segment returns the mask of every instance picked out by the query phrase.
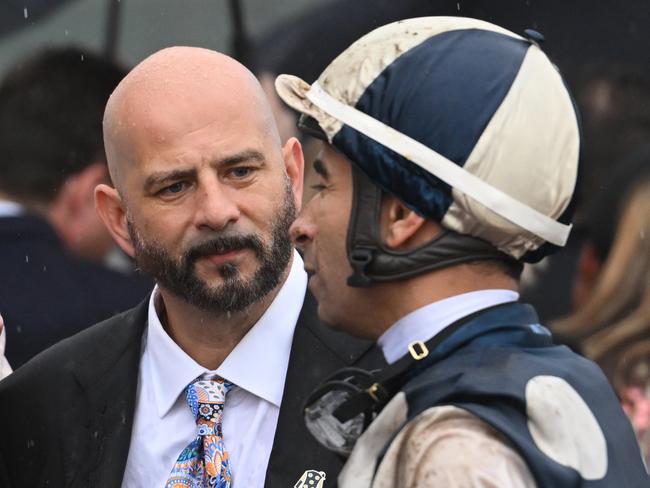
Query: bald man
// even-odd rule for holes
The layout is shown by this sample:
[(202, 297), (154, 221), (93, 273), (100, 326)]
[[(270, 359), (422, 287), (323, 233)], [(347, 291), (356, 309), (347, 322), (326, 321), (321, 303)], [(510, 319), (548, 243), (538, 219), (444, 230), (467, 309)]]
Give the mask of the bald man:
[(307, 279), (300, 256), (293, 249), (287, 234), (302, 196), (303, 158), (299, 142), (292, 137), (282, 146), (271, 113), (258, 82), (243, 66), (224, 55), (198, 48), (170, 48), (150, 56), (125, 77), (108, 101), (104, 121), (104, 135), (110, 173), (115, 186), (99, 185), (95, 194), (98, 212), (115, 240), (158, 283), (148, 301), (53, 347), (0, 383), (0, 450), (14, 486), (146, 487), (181, 486), (238, 486), (243, 488), (292, 486), (306, 470), (318, 470), (335, 479), (340, 460), (317, 446), (298, 419), (305, 396), (317, 384), (341, 366), (357, 364), (368, 368), (377, 359), (368, 344), (341, 338), (317, 322), (314, 300), (306, 291)]

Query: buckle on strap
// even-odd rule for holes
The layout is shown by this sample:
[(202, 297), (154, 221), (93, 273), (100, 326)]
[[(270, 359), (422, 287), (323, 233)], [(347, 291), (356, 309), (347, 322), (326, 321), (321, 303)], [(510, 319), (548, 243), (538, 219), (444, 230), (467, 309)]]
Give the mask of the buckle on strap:
[(366, 389), (366, 393), (371, 397), (373, 401), (379, 404), (383, 404), (390, 399), (390, 395), (388, 393), (381, 384), (376, 382), (372, 384), (369, 388)]
[(428, 348), (427, 348), (426, 344), (419, 340), (413, 342), (408, 345), (409, 352), (414, 360), (418, 361), (428, 356), (429, 352)]

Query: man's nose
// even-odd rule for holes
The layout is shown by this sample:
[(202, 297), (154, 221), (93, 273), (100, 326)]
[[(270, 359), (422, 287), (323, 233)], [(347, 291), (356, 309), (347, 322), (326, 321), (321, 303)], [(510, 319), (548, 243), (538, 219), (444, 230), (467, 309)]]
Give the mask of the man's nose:
[(240, 210), (236, 198), (235, 190), (225, 187), (215, 180), (214, 182), (204, 183), (199, 192), (196, 226), (200, 228), (219, 231), (225, 229), (228, 225), (237, 221), (240, 216)]
[(303, 212), (294, 222), (289, 229), (290, 236), (295, 246), (302, 250), (309, 244), (312, 242), (315, 236), (315, 225), (308, 220), (307, 216)]

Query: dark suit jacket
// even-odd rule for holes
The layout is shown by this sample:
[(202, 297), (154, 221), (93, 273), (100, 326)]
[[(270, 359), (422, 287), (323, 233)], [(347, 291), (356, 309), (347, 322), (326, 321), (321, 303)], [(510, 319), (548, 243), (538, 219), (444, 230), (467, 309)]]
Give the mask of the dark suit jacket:
[(127, 276), (107, 269), (99, 265), (77, 259), (67, 254), (54, 231), (47, 222), (37, 217), (27, 216), (0, 218), (0, 311), (5, 321), (7, 332), (7, 345), (6, 354), (11, 366), (15, 369), (44, 349), (96, 323), (135, 306), (152, 290), (153, 284), (144, 278)]
[[(141, 341), (147, 318), (147, 301), (137, 307), (90, 328), (44, 352), (0, 383), (0, 455), (3, 459), (13, 488), (31, 487), (120, 487), (130, 443), (141, 349)], [(307, 468), (326, 471), (329, 480), (334, 481), (342, 463), (337, 456), (320, 447), (304, 427), (301, 410), (303, 399), (336, 369), (354, 364), (364, 368), (383, 364), (383, 358), (370, 343), (355, 340), (328, 329), (316, 319), (316, 305), (312, 297), (308, 294), (296, 327), (276, 434), (267, 472), (266, 488), (292, 487)]]

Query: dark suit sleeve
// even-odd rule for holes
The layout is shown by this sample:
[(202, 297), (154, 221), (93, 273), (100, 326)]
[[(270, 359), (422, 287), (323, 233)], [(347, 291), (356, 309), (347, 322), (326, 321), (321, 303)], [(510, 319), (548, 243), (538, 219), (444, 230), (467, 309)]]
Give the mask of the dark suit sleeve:
[(48, 385), (55, 385), (65, 391), (62, 383), (57, 384), (53, 375), (54, 371), (36, 365), (36, 367), (16, 371), (0, 382), (0, 479), (6, 479), (7, 486), (20, 487), (61, 486), (56, 481), (63, 481), (62, 467), (57, 433), (51, 428), (58, 423), (59, 407), (57, 398), (48, 399)]
[(7, 488), (11, 488), (5, 466), (3, 458), (1, 452), (0, 453), (0, 487)]
[(128, 450), (135, 400), (142, 334), (145, 324), (147, 305), (146, 299), (138, 307), (92, 327), (46, 350), (0, 382), (0, 455), (4, 462), (4, 474), (13, 488), (90, 488), (120, 488)]

